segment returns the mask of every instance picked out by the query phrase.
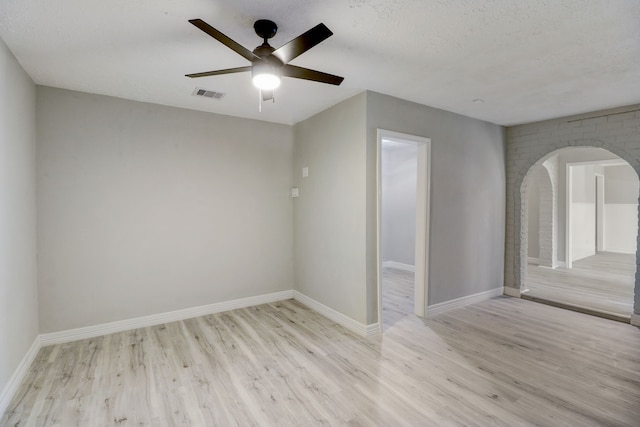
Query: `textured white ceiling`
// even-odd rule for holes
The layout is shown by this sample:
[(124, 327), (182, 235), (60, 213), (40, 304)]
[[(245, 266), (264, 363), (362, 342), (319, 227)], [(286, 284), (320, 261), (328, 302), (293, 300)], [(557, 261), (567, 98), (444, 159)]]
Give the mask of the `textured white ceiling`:
[[(230, 115), (291, 124), (304, 119), (344, 99), (367, 89), (504, 125), (517, 124), (640, 102), (640, 1), (636, 0), (293, 0), (266, 1), (254, 0), (99, 0), (1, 0), (0, 5), (0, 35), (36, 84), (70, 89)], [(339, 87), (285, 77), (275, 103), (266, 103), (259, 114), (257, 90), (250, 84), (250, 73), (190, 79), (183, 74), (245, 65), (249, 62), (188, 23), (187, 19), (200, 18), (251, 50), (261, 42), (251, 27), (256, 18), (275, 20), (280, 29), (271, 44), (276, 48), (322, 21), (335, 35), (296, 59), (293, 64), (344, 76), (346, 81)], [(226, 93), (222, 101), (192, 97), (195, 86)]]

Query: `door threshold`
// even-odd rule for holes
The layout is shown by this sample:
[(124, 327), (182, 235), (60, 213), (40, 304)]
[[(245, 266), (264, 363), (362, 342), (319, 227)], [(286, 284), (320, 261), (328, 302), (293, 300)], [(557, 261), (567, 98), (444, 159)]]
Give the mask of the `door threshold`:
[(520, 296), (523, 299), (573, 311), (623, 323), (630, 324), (631, 315), (624, 315), (577, 305), (563, 302), (555, 301), (533, 296), (529, 293), (524, 293)]

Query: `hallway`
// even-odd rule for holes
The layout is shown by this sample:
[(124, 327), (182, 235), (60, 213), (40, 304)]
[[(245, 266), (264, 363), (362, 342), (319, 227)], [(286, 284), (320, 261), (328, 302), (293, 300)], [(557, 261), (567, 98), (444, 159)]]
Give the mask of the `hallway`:
[(382, 295), (383, 331), (386, 330), (397, 322), (407, 317), (414, 317), (413, 311), (414, 307), (414, 273), (408, 271), (390, 267), (385, 267), (383, 270)]

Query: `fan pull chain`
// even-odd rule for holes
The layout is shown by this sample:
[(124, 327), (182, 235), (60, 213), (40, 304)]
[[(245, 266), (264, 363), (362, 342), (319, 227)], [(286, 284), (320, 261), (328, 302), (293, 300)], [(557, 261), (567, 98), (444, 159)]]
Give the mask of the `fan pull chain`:
[(261, 114), (262, 110), (262, 89), (259, 89), (259, 111)]

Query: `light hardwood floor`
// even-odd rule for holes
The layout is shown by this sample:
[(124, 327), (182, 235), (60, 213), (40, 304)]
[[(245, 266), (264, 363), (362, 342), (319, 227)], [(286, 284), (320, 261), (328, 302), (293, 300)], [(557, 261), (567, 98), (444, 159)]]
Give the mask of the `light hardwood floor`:
[(384, 267), (382, 273), (382, 308), (383, 330), (387, 330), (397, 322), (408, 316), (413, 316), (414, 308), (414, 273), (404, 270)]
[(454, 426), (638, 426), (640, 418), (640, 328), (514, 298), (503, 297), (447, 312), (425, 321), (408, 314), (397, 320), (377, 339), (365, 339), (355, 335), (295, 301), (290, 300), (43, 348), (6, 414), (0, 420), (1, 426), (250, 426), (255, 425)]
[(569, 305), (577, 309), (596, 314), (600, 314), (619, 320), (628, 322), (633, 309), (635, 274), (635, 255), (602, 252), (590, 257), (574, 262), (572, 269), (560, 268), (553, 269), (532, 265), (528, 265), (525, 285), (529, 290), (525, 296)]

